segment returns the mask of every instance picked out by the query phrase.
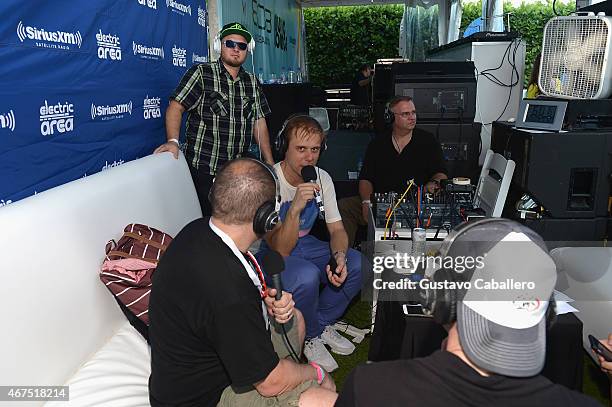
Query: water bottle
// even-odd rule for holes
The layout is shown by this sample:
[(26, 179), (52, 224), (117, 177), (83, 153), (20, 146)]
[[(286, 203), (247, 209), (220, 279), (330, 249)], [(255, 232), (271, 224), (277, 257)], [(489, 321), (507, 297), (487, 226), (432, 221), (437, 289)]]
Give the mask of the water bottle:
[(293, 69), (294, 68), (290, 68), (289, 72), (288, 73), (288, 83), (295, 83), (295, 73)]
[(263, 84), (264, 82), (264, 77), (263, 68), (259, 68), (259, 72), (258, 77), (260, 83)]
[(287, 83), (286, 72), (285, 67), (283, 66), (281, 71), (281, 75), (280, 82), (281, 84), (285, 84)]
[(301, 69), (298, 68), (296, 75), (296, 82), (298, 83), (302, 83), (302, 74)]
[(363, 165), (363, 159), (361, 156), (358, 160), (357, 165), (357, 172), (360, 173)]

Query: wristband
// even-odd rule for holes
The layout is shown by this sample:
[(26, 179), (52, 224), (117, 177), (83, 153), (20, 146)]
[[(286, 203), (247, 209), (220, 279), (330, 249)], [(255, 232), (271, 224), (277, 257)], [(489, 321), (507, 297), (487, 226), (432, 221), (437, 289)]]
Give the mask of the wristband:
[(371, 200), (367, 199), (363, 200), (361, 200), (363, 201), (360, 203), (365, 204), (371, 205)]
[(314, 362), (310, 362), (309, 364), (315, 368), (317, 372), (317, 382), (320, 386), (324, 380), (325, 376), (325, 372), (323, 368), (321, 366)]
[(176, 143), (177, 146), (180, 146), (179, 140), (175, 138), (170, 138), (172, 139), (168, 139), (167, 142), (171, 142)]
[(338, 254), (342, 253), (346, 259), (346, 252), (343, 250), (339, 250), (333, 253), (334, 259)]

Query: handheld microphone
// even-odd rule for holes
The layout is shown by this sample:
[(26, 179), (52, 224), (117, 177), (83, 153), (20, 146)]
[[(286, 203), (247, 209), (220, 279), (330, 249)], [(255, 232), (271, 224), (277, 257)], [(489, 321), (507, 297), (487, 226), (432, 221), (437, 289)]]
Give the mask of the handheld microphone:
[[(305, 182), (316, 183), (317, 178), (317, 174), (314, 166), (309, 165), (302, 168), (301, 173), (302, 178)], [(319, 218), (324, 219), (325, 215), (325, 211), (321, 196), (319, 192), (315, 190), (315, 198), (316, 204), (319, 210)]]
[(282, 283), (281, 279), (280, 274), (285, 269), (285, 265), (283, 257), (277, 251), (271, 250), (264, 255), (262, 261), (262, 265), (263, 269), (267, 275), (271, 276), (272, 282), (272, 286), (276, 291), (275, 299), (280, 300), (282, 296)]

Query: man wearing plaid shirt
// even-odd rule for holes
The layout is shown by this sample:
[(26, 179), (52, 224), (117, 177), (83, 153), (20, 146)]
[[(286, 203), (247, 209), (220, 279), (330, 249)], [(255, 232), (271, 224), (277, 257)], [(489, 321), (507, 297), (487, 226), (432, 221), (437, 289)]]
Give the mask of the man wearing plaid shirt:
[(259, 146), (263, 160), (270, 165), (274, 165), (265, 116), (270, 114), (269, 106), (255, 75), (244, 70), (242, 66), (247, 56), (247, 48), (251, 53), (254, 46), (251, 35), (241, 23), (231, 23), (224, 26), (215, 40), (217, 48), (220, 44), (220, 59), (209, 63), (194, 65), (186, 72), (170, 99), (166, 115), (167, 142), (156, 149), (155, 153), (170, 151), (178, 159), (180, 127), (183, 113), (187, 111), (185, 155), (190, 168), (204, 217), (211, 214), (211, 208), (208, 199), (208, 193), (217, 170), (227, 161), (247, 154), (253, 139)]

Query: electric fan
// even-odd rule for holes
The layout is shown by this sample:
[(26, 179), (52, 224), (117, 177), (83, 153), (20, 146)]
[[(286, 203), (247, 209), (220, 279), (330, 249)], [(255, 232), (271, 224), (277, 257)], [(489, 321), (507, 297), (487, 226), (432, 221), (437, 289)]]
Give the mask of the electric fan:
[(609, 57), (612, 50), (612, 17), (590, 14), (555, 17), (548, 21), (544, 29), (540, 71), (538, 79), (538, 85), (544, 94), (550, 96), (569, 99), (601, 99), (609, 97), (612, 93), (612, 62)]

